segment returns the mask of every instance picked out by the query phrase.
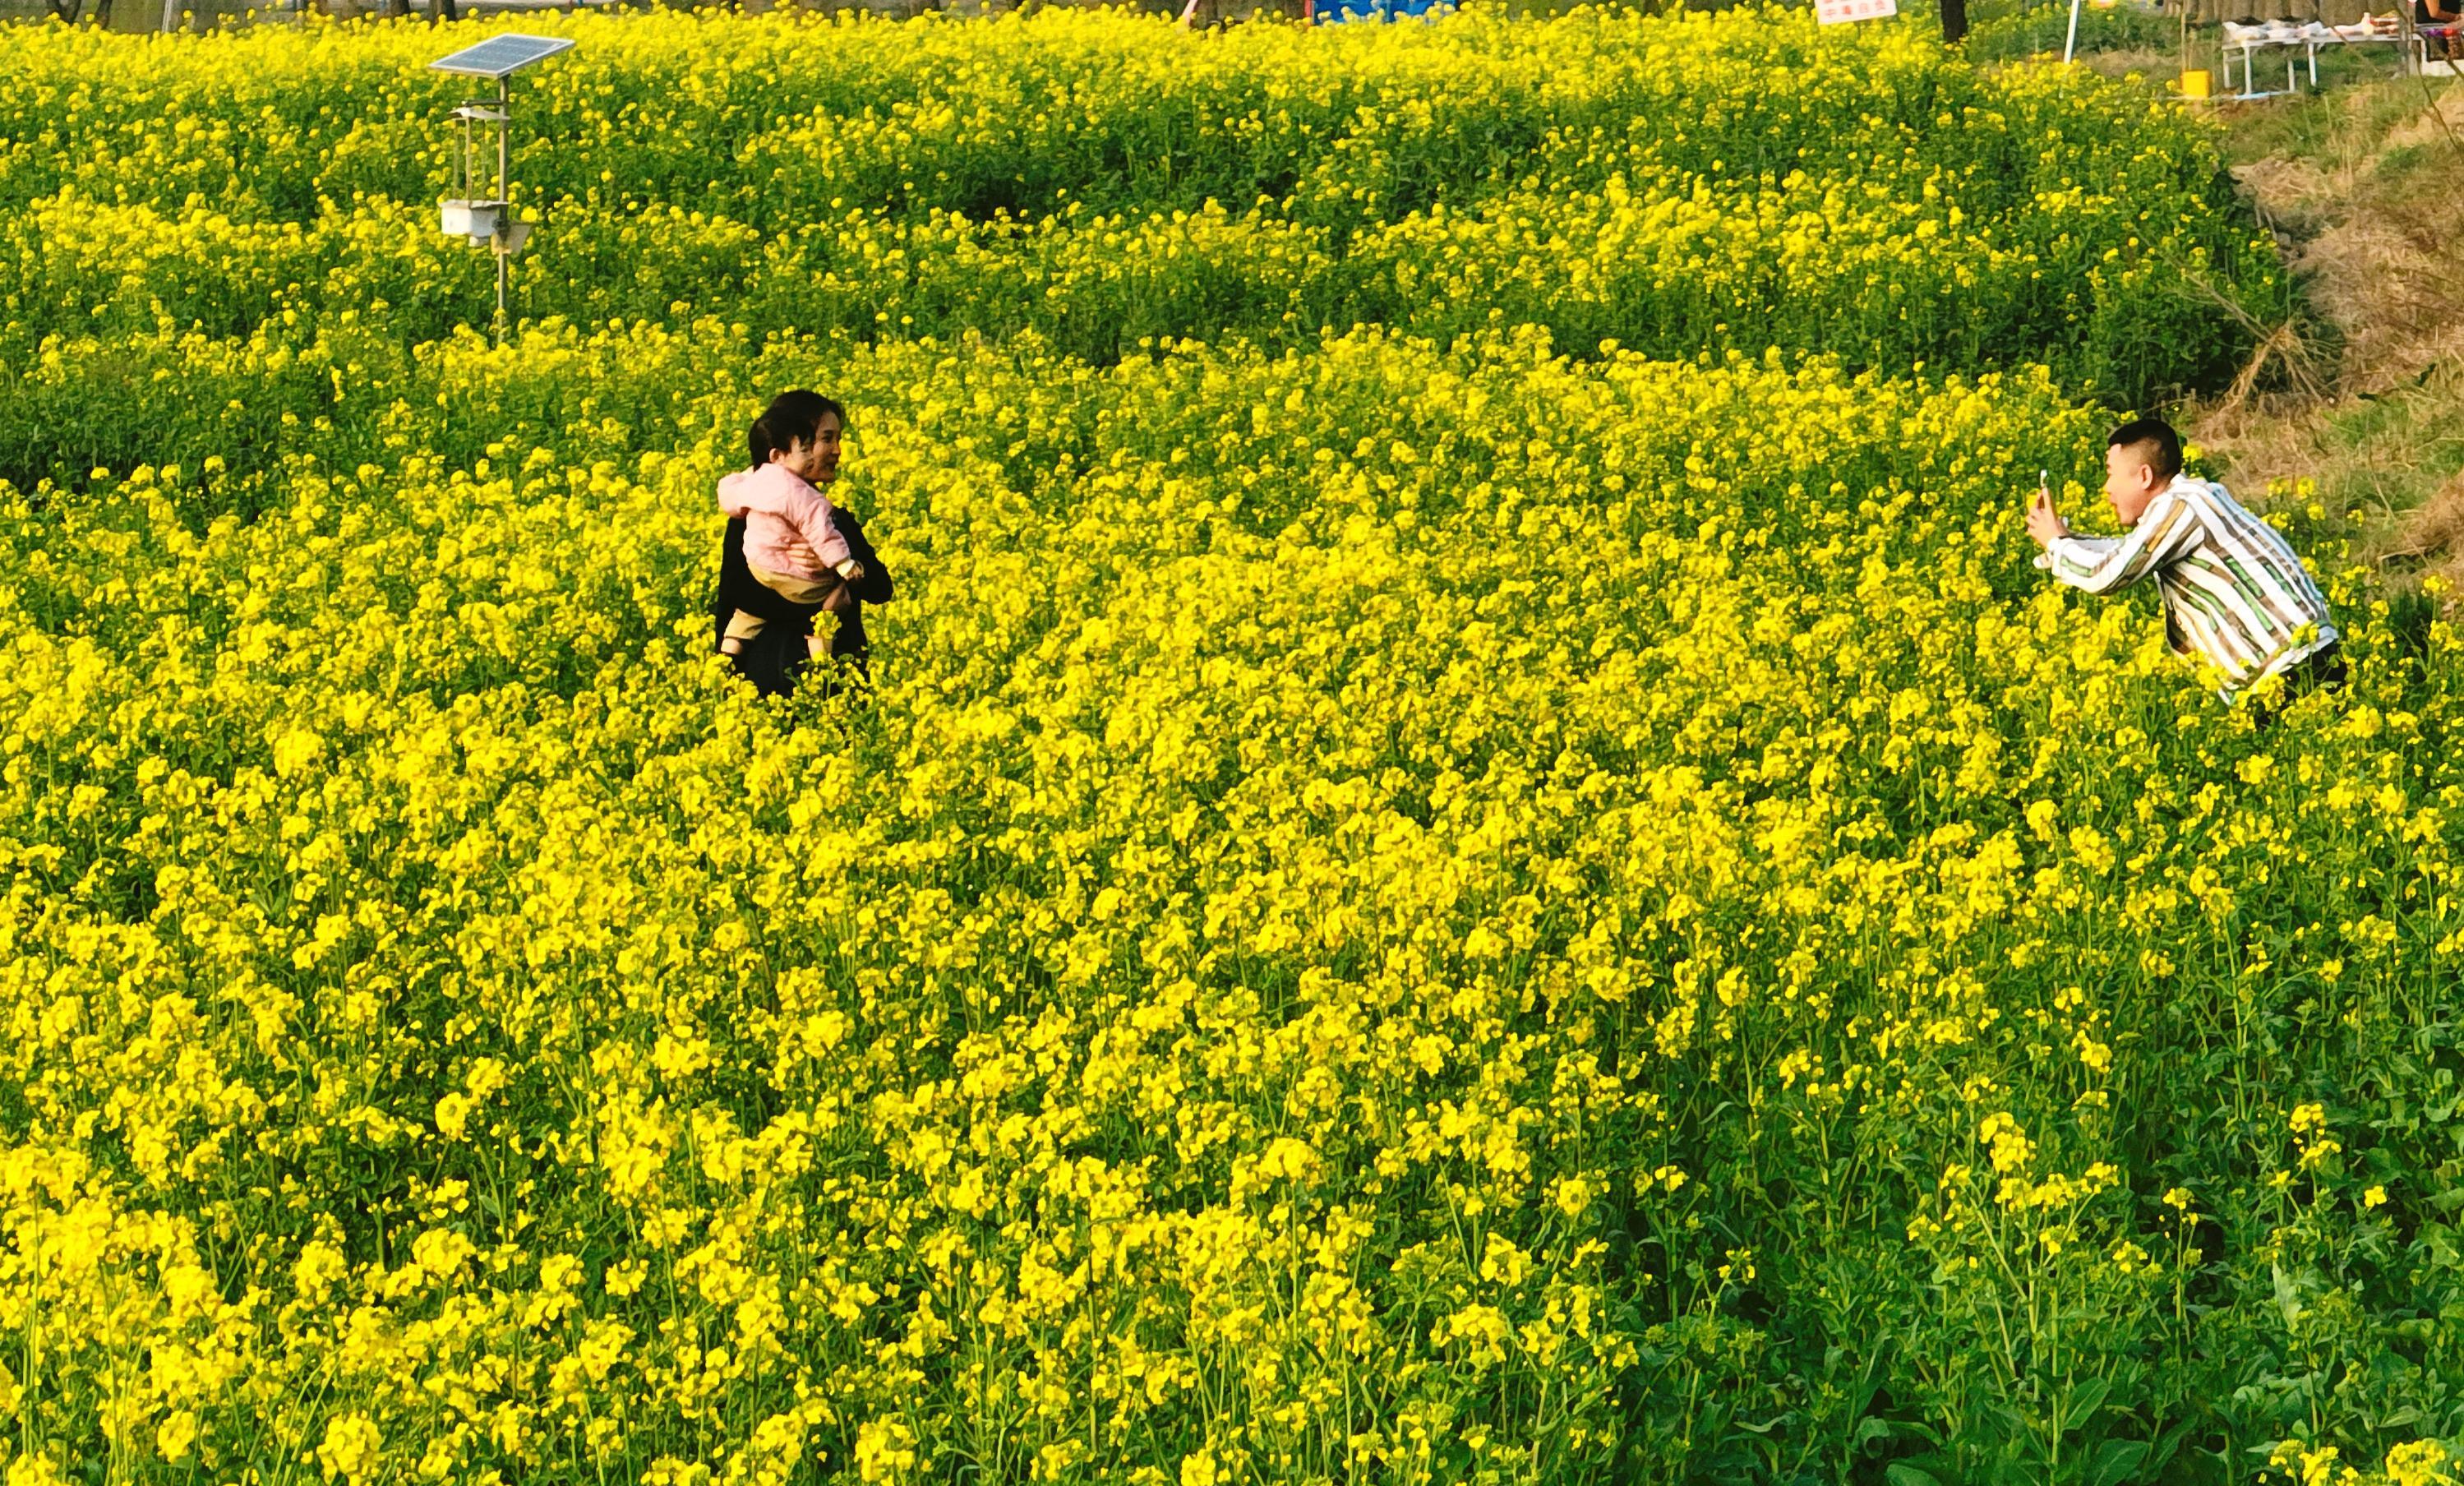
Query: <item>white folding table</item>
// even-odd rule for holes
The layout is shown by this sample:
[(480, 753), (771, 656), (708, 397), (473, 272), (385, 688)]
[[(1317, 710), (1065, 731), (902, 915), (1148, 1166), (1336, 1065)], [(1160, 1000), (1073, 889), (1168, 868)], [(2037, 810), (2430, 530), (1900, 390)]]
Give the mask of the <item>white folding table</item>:
[[(2237, 100), (2252, 101), (2297, 92), (2296, 53), (2305, 51), (2309, 54), (2311, 84), (2316, 87), (2316, 39), (2305, 36), (2285, 38), (2256, 34), (2227, 39), (2222, 50), (2226, 89), (2232, 90), (2233, 78), (2233, 55), (2238, 51), (2241, 58), (2242, 85), (2239, 92), (2229, 92), (2228, 96)], [(2256, 52), (2272, 47), (2284, 49), (2287, 73), (2286, 88), (2280, 90), (2257, 90), (2255, 81), (2255, 64)]]
[[(2318, 55), (2321, 47), (2380, 44), (2400, 46), (2404, 38), (2399, 34), (2344, 35), (2331, 31), (2324, 35), (2307, 31), (2294, 38), (2253, 33), (2226, 39), (2223, 44), (2224, 84), (2229, 91), (2233, 86), (2233, 55), (2240, 54), (2241, 89), (2225, 95), (2234, 100), (2256, 100), (2299, 91), (2299, 83), (2293, 53), (2298, 48), (2303, 55), (2309, 87), (2318, 88)], [(2284, 90), (2258, 90), (2255, 81), (2255, 53), (2270, 47), (2284, 48), (2288, 80)], [(2422, 64), (2429, 64), (2428, 38), (2416, 31), (2413, 40)]]

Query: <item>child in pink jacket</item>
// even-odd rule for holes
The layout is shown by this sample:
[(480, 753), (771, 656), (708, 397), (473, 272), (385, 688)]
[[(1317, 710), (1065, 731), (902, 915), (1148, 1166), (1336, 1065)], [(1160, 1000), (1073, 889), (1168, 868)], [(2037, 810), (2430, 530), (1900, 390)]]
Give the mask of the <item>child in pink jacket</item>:
[[(835, 479), (840, 443), (839, 420), (826, 414), (811, 419), (811, 428), (774, 427), (775, 407), (753, 425), (748, 441), (754, 466), (720, 479), (716, 498), (724, 514), (745, 521), (743, 554), (753, 578), (794, 604), (818, 606), (827, 602), (841, 584), (860, 579), (865, 572), (835, 527), (832, 505), (816, 486)], [(730, 617), (721, 648), (732, 655), (763, 630), (765, 621), (739, 608)], [(809, 637), (810, 654), (826, 654), (826, 637)]]

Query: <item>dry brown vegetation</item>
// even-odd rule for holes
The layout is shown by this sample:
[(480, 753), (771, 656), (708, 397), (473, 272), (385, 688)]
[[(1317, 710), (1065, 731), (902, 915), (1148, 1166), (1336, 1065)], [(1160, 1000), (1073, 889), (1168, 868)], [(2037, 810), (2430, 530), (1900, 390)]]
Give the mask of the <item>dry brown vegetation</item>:
[(2329, 510), (2350, 514), (2356, 553), (2393, 579), (2438, 570), (2464, 582), (2464, 89), (2445, 80), (2397, 78), (2227, 114), (2233, 174), (2264, 223), (2276, 232), (2304, 288), (2305, 317), (2268, 330), (2236, 385), (2188, 410), (2186, 426), (2251, 493), (2307, 479)]

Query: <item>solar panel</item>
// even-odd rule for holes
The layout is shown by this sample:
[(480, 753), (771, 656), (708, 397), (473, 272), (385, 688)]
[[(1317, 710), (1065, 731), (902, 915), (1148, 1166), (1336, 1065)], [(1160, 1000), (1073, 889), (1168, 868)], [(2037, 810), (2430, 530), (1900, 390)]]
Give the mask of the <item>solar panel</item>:
[(573, 39), (503, 33), (429, 64), (430, 70), (484, 78), (499, 78), (575, 46)]

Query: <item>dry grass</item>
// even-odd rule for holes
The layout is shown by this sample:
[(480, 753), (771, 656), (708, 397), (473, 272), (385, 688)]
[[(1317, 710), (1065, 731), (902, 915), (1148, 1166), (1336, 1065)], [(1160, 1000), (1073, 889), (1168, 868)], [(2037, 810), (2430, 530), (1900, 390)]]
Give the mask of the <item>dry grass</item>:
[(2184, 412), (2185, 431), (2223, 462), (2236, 486), (2253, 493), (2301, 486), (2334, 513), (2348, 514), (2357, 555), (2393, 574), (2464, 571), (2464, 88), (2430, 93), (2419, 79), (2395, 79), (2304, 102), (2307, 117), (2255, 113), (2226, 120), (2242, 149), (2233, 176), (2264, 223), (2276, 231), (2303, 288), (2309, 319), (2265, 331), (2256, 353), (2232, 389)]
[(2451, 592), (2464, 585), (2464, 476), (2449, 480), (2427, 500), (2404, 515), (2374, 555), (2382, 572), (2409, 572), (2416, 578), (2437, 574)]
[(2383, 389), (2464, 348), (2464, 266), (2456, 250), (2464, 240), (2464, 195), (2412, 168), (2386, 168), (2401, 152), (2433, 159), (2452, 169), (2464, 167), (2464, 150), (2437, 128), (2416, 120), (2401, 126), (2373, 156), (2347, 162), (2270, 156), (2235, 169), (2236, 180), (2287, 248), (2289, 261), (2340, 353), (2334, 394)]

